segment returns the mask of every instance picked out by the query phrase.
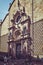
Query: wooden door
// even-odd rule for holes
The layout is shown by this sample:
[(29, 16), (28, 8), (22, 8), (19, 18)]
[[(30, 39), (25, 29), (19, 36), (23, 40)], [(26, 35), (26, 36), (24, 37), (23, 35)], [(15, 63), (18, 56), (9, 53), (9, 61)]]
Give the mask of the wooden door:
[(16, 57), (19, 58), (20, 58), (21, 54), (21, 44), (16, 44)]

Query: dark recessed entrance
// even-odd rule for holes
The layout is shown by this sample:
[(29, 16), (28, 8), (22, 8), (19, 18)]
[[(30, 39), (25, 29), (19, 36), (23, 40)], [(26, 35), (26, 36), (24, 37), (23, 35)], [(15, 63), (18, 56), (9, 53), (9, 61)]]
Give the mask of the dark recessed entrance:
[(16, 57), (19, 58), (21, 57), (21, 43), (17, 44), (16, 45)]

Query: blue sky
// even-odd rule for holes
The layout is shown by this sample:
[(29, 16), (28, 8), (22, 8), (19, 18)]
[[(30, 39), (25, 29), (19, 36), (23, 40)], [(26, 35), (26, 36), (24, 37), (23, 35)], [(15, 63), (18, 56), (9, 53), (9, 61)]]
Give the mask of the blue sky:
[(14, 0), (0, 0), (0, 19), (2, 19), (3, 20), (8, 11), (9, 6), (9, 2), (10, 3)]

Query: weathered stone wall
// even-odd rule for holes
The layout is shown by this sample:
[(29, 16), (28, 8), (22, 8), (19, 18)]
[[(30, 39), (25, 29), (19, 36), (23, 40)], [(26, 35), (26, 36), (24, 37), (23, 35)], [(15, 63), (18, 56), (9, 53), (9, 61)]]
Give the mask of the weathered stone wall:
[(4, 34), (6, 35), (1, 36), (1, 45), (0, 52), (8, 52), (8, 42), (7, 44), (8, 40), (8, 34)]
[[(40, 20), (36, 22), (33, 25), (34, 25), (34, 29), (31, 28), (31, 37), (34, 42), (33, 44), (34, 45), (33, 51), (34, 51), (34, 55), (40, 55), (40, 56), (43, 56), (43, 20)], [(33, 30), (34, 35), (32, 35), (32, 30)], [(31, 24), (31, 27), (32, 27), (32, 24)], [(33, 37), (32, 37), (33, 36)]]
[(1, 29), (1, 40), (0, 51), (5, 52), (9, 51), (8, 50), (8, 42), (7, 44), (8, 40), (8, 34), (9, 22), (9, 15), (6, 15), (3, 21)]
[(41, 55), (43, 55), (43, 20), (39, 21), (34, 24), (34, 54)]
[(7, 34), (8, 33), (9, 23), (9, 15), (6, 15), (4, 20), (3, 21), (1, 31), (1, 36)]

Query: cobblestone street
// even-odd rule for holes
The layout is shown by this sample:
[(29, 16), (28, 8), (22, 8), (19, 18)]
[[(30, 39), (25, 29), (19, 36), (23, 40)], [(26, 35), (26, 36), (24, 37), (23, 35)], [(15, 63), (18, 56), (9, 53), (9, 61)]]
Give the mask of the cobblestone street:
[(36, 61), (38, 62), (34, 61), (29, 62), (28, 60), (22, 59), (17, 59), (15, 60), (10, 60), (7, 62), (6, 63), (2, 61), (0, 61), (0, 65), (43, 65), (43, 62), (41, 61)]

